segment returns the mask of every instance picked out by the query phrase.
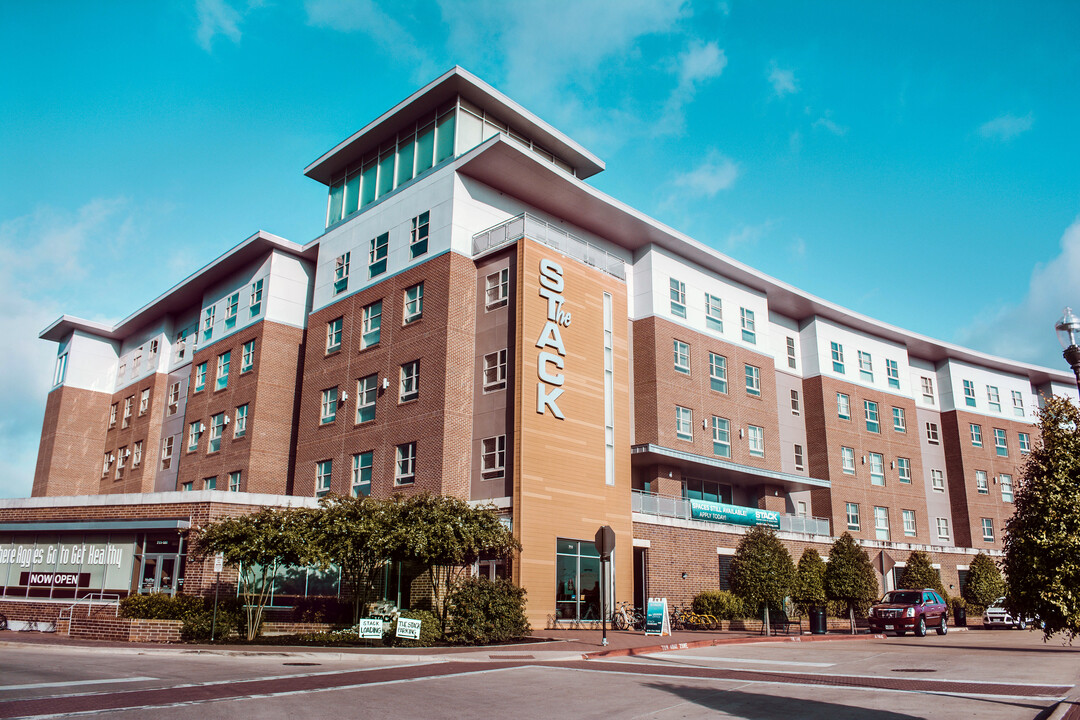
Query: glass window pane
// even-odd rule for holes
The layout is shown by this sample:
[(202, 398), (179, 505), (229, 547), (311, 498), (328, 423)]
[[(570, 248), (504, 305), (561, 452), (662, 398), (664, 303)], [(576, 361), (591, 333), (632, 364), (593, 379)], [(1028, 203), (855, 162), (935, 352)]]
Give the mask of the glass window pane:
[(340, 220), (342, 216), (342, 206), (344, 187), (344, 180), (342, 179), (331, 186), (330, 193), (330, 204), (327, 224), (330, 225)]
[(377, 195), (380, 197), (389, 192), (393, 189), (395, 162), (395, 154), (391, 151), (383, 154), (379, 161), (378, 182), (378, 188)]
[(432, 123), (420, 130), (417, 137), (416, 152), (416, 176), (433, 166), (435, 130), (434, 123)]
[(378, 166), (373, 159), (365, 165), (362, 173), (361, 206), (365, 206), (373, 202), (376, 196), (376, 183)]
[(345, 188), (345, 196), (343, 216), (347, 216), (359, 209), (359, 199), (361, 175), (358, 169), (348, 176)]
[(436, 144), (436, 153), (435, 162), (438, 163), (454, 155), (454, 145), (455, 123), (456, 112), (452, 112), (440, 118), (437, 123)]
[(402, 140), (399, 144), (398, 151), (398, 159), (397, 178), (396, 185), (400, 185), (413, 177), (415, 136), (409, 135), (407, 139)]

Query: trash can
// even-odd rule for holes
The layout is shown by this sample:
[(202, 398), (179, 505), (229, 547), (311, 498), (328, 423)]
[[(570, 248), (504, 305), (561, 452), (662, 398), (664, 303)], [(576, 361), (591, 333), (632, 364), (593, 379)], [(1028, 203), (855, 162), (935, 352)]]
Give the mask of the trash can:
[(821, 607), (811, 607), (809, 610), (809, 619), (810, 633), (817, 635), (822, 635), (827, 633), (827, 621), (825, 608)]
[(957, 606), (953, 608), (954, 616), (954, 625), (958, 627), (967, 627), (966, 616), (966, 608), (961, 606)]

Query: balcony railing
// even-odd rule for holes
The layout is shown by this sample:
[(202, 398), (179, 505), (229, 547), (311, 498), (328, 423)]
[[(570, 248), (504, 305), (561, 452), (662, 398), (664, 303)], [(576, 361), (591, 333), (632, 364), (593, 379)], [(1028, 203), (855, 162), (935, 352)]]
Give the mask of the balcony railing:
[(473, 236), (473, 252), (475, 256), (502, 245), (517, 241), (523, 237), (528, 237), (544, 244), (566, 255), (625, 281), (625, 262), (619, 257), (535, 216), (523, 213), (477, 234)]
[[(632, 494), (632, 511), (645, 514), (691, 520), (690, 500), (676, 496), (662, 495), (650, 492), (634, 490)], [(781, 531), (830, 536), (830, 524), (829, 519), (782, 514), (779, 517)]]

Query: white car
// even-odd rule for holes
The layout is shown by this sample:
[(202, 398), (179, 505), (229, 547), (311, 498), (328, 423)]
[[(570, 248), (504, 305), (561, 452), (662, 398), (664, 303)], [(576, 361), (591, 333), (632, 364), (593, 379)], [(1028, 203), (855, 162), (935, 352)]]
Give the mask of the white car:
[(1004, 606), (1005, 598), (1001, 597), (996, 600), (986, 609), (983, 619), (983, 625), (988, 628), (997, 627), (1007, 627), (1021, 629), (1026, 629), (1029, 624), (1034, 624), (1033, 618), (1015, 617), (1008, 612)]

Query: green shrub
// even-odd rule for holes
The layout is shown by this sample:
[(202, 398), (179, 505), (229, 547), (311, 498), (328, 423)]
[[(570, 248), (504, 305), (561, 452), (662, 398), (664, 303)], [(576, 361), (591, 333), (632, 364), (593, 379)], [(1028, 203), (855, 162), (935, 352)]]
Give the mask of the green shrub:
[(933, 567), (930, 555), (923, 551), (912, 551), (907, 560), (907, 564), (899, 580), (899, 588), (921, 590), (927, 587), (936, 591), (945, 599), (946, 594), (939, 571)]
[(824, 582), (826, 566), (819, 553), (814, 548), (806, 548), (803, 553), (797, 565), (795, 582), (792, 594), (795, 606), (801, 614), (808, 614), (811, 607), (824, 605), (826, 601), (825, 586)]
[(962, 589), (962, 595), (969, 604), (974, 613), (981, 613), (998, 598), (1005, 595), (1006, 586), (1000, 570), (995, 562), (990, 557), (983, 553), (978, 553), (971, 562), (966, 581)]
[(464, 580), (455, 585), (447, 601), (449, 619), (445, 638), (454, 643), (475, 645), (502, 642), (531, 634), (531, 629), (525, 615), (525, 590), (504, 579), (491, 580), (478, 577)]
[(165, 593), (153, 593), (144, 595), (131, 595), (120, 602), (120, 612), (123, 617), (137, 619), (182, 620), (181, 637), (185, 642), (205, 642), (210, 640), (212, 628), (215, 641), (225, 640), (234, 630), (241, 629), (245, 618), (240, 603), (234, 598), (219, 599), (216, 624), (214, 629), (214, 601), (209, 598), (183, 594), (172, 596)]
[(354, 609), (351, 602), (343, 601), (333, 597), (307, 597), (297, 599), (292, 612), (293, 620), (297, 622), (312, 623), (326, 623), (334, 625), (346, 625), (352, 623)]
[(424, 610), (401, 610), (399, 617), (421, 620), (420, 640), (415, 640), (397, 637), (397, 618), (392, 622), (388, 631), (384, 636), (383, 640), (384, 644), (394, 647), (428, 647), (438, 644), (442, 638), (439, 618), (432, 613)]
[(719, 620), (735, 620), (747, 617), (745, 606), (741, 599), (729, 591), (717, 590), (708, 590), (697, 593), (692, 602), (692, 609), (695, 613), (711, 615)]
[(182, 595), (171, 596), (166, 593), (143, 594), (131, 595), (120, 601), (120, 614), (124, 617), (138, 619), (181, 620), (185, 614), (197, 611), (202, 607), (204, 600), (200, 596)]

